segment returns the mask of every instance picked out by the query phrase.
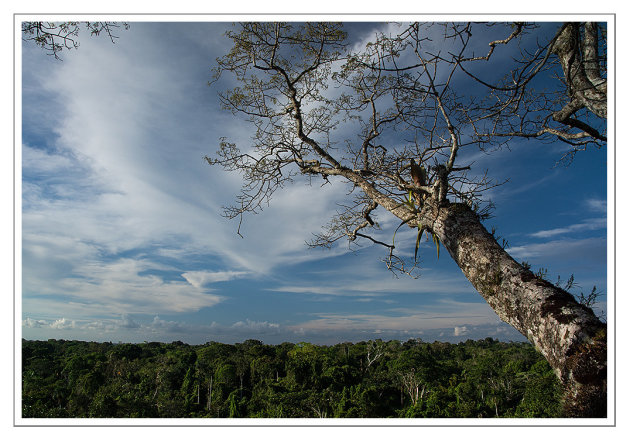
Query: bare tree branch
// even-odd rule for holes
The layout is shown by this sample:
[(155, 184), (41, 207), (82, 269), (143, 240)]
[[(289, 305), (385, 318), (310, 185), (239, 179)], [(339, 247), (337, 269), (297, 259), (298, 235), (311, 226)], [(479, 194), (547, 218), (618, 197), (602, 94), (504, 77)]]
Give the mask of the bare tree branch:
[(50, 55), (57, 59), (61, 59), (59, 55), (62, 50), (77, 49), (79, 45), (78, 37), (82, 24), (91, 36), (97, 36), (102, 33), (106, 34), (113, 44), (118, 37), (115, 35), (114, 30), (121, 27), (126, 30), (130, 28), (128, 23), (106, 22), (27, 22), (22, 22), (22, 37), (24, 41), (33, 41)]

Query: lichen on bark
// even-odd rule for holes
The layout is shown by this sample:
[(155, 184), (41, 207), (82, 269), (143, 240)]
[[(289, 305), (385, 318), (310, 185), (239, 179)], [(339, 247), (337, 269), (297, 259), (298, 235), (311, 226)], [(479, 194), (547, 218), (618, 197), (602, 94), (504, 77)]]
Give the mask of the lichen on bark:
[(475, 213), (463, 204), (447, 204), (433, 210), (425, 210), (425, 216), (436, 216), (433, 222), (423, 221), (430, 224), (464, 274), (485, 299), (501, 319), (513, 326), (529, 339), (548, 360), (565, 387), (565, 412), (567, 416), (583, 416), (606, 417), (606, 327), (595, 315), (591, 309), (579, 304), (571, 294), (545, 280), (538, 277), (518, 263), (502, 248), (485, 228)]

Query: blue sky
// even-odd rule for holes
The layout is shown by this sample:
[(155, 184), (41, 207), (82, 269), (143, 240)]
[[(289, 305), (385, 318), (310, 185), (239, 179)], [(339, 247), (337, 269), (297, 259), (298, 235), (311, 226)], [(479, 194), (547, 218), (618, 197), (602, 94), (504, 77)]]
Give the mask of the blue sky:
[[(434, 245), (422, 243), (420, 278), (394, 277), (383, 264), (385, 250), (374, 245), (349, 249), (345, 242), (329, 250), (311, 250), (304, 244), (328, 221), (343, 198), (344, 187), (299, 182), (275, 194), (270, 206), (260, 214), (243, 219), (242, 238), (237, 235), (238, 222), (221, 217), (222, 210), (240, 190), (241, 177), (207, 165), (203, 157), (214, 153), (222, 136), (247, 146), (252, 128), (221, 109), (216, 95), (226, 84), (207, 86), (215, 58), (229, 50), (225, 23), (134, 23), (114, 43), (82, 34), (80, 50), (62, 52), (63, 62), (47, 56), (38, 47), (25, 43), (22, 50), (22, 299), (21, 303), (22, 337), (30, 339), (56, 338), (105, 341), (239, 342), (252, 337), (269, 343), (308, 341), (323, 344), (379, 338), (455, 341), (491, 337), (507, 340), (525, 339), (498, 319), (444, 251), (437, 260)], [(511, 181), (488, 194), (498, 207), (486, 224), (509, 242), (508, 250), (518, 261), (527, 260), (534, 269), (545, 267), (551, 280), (573, 274), (585, 293), (595, 286), (607, 293), (607, 150), (587, 151), (577, 156), (571, 167), (554, 167), (566, 146), (520, 141), (490, 155), (473, 150), (462, 154), (474, 159), (477, 171), (488, 169), (492, 177)], [(363, 42), (384, 24), (352, 25), (352, 35)], [(398, 232), (396, 245), (414, 252), (414, 231)], [(396, 221), (383, 215), (381, 225), (395, 227)], [(596, 311), (606, 312), (605, 298)]]

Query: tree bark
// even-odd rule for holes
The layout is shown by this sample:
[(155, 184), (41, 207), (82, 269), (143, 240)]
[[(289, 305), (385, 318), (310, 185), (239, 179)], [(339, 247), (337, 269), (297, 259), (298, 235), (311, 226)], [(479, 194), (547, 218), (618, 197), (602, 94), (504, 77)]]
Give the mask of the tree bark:
[[(586, 23), (582, 47), (580, 48), (580, 28), (579, 23), (567, 23), (559, 35), (553, 47), (553, 52), (557, 55), (563, 70), (567, 86), (567, 90), (570, 101), (563, 109), (554, 114), (554, 120), (564, 122), (578, 110), (585, 107), (601, 118), (607, 118), (607, 81), (600, 76), (597, 58), (597, 25), (593, 23)], [(583, 59), (580, 55), (580, 49), (585, 54)]]
[(528, 338), (549, 362), (565, 388), (564, 411), (566, 417), (606, 417), (607, 408), (606, 389), (607, 372), (606, 325), (596, 317), (591, 309), (578, 303), (571, 294), (538, 277), (518, 263), (501, 247), (481, 223), (478, 216), (467, 205), (446, 202), (440, 206), (425, 206), (419, 220), (434, 232), (468, 279), (503, 321), (511, 325)]

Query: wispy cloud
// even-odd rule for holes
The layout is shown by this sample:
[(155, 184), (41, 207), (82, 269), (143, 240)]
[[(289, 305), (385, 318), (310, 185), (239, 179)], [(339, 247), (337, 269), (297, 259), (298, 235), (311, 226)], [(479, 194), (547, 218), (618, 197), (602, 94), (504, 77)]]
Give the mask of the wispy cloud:
[(547, 238), (559, 235), (571, 233), (576, 233), (588, 231), (592, 231), (606, 228), (606, 218), (595, 218), (593, 219), (587, 219), (585, 222), (573, 224), (566, 227), (540, 231), (530, 234), (531, 237), (542, 238)]
[[(22, 145), (22, 165), (23, 169), (40, 176), (43, 174), (52, 174), (56, 175), (61, 171), (70, 172), (75, 166), (79, 165), (76, 160), (66, 155), (46, 151), (39, 148), (34, 148), (28, 145)], [(63, 175), (59, 175), (58, 178), (63, 178)]]
[(365, 313), (361, 314), (325, 313), (317, 314), (317, 318), (306, 321), (292, 326), (293, 329), (316, 330), (322, 331), (327, 330), (335, 330), (340, 333), (351, 331), (393, 331), (412, 330), (418, 332), (424, 330), (469, 325), (478, 325), (501, 322), (493, 311), (486, 303), (469, 303), (448, 301), (450, 302), (443, 302), (420, 309), (390, 309), (381, 314)]
[(240, 271), (217, 271), (213, 272), (205, 271), (190, 271), (182, 274), (182, 277), (186, 279), (190, 284), (196, 288), (200, 288), (207, 285), (218, 282), (223, 282), (232, 280), (246, 276), (251, 273)]
[(586, 206), (590, 211), (599, 212), (605, 213), (607, 210), (607, 201), (603, 199), (597, 199), (591, 198), (585, 200), (585, 204)]
[(570, 259), (579, 259), (584, 258), (588, 260), (597, 260), (605, 262), (606, 250), (606, 238), (587, 238), (585, 239), (571, 239), (555, 240), (543, 243), (538, 243), (512, 247), (509, 248), (509, 253), (515, 257), (523, 259), (544, 257), (548, 259), (552, 257)]
[[(284, 293), (361, 297), (381, 297), (404, 293), (439, 295), (458, 294), (469, 293), (474, 291), (470, 284), (463, 275), (456, 277), (442, 272), (429, 269), (420, 269), (418, 279), (406, 276), (395, 278), (376, 257), (379, 251), (375, 251), (365, 258), (358, 257), (350, 263), (338, 268), (328, 271), (305, 275), (305, 280), (301, 283), (280, 284), (266, 289), (270, 291)], [(355, 276), (360, 273), (360, 277)]]
[[(70, 53), (62, 63), (52, 63), (46, 71), (30, 70), (24, 101), (25, 112), (37, 111), (42, 125), (54, 131), (44, 147), (26, 144), (22, 148), (23, 181), (23, 242), (24, 306), (41, 312), (41, 295), (49, 310), (105, 314), (195, 311), (218, 304), (223, 297), (211, 292), (207, 285), (255, 274), (267, 274), (282, 266), (327, 257), (321, 252), (306, 253), (304, 241), (326, 221), (338, 192), (328, 189), (298, 184), (275, 194), (274, 205), (260, 215), (243, 219), (244, 240), (235, 233), (238, 224), (221, 218), (221, 209), (240, 189), (240, 176), (209, 167), (203, 160), (220, 136), (229, 135), (246, 144), (248, 132), (237, 124), (225, 124), (226, 116), (209, 105), (217, 93), (206, 86), (208, 61), (195, 57), (175, 43), (156, 50), (154, 34), (158, 29), (149, 30), (141, 24), (125, 35), (125, 46), (87, 38), (80, 51)], [(206, 268), (186, 268), (190, 255), (209, 255), (213, 264)], [(42, 53), (25, 51), (25, 65), (38, 65)], [(182, 278), (178, 281), (160, 274), (165, 271), (178, 271)], [(166, 258), (175, 263), (171, 268), (162, 265)], [(39, 100), (43, 92), (49, 99)]]
[[(206, 85), (193, 85), (194, 79), (181, 73), (196, 74), (196, 65), (187, 69), (163, 64), (163, 56), (158, 59), (145, 55), (141, 63), (128, 52), (103, 48), (93, 53), (88, 50), (81, 51), (81, 56), (69, 58), (49, 72), (51, 80), (41, 80), (43, 88), (62, 94), (68, 106), (60, 109), (49, 103), (51, 114), (62, 114), (55, 154), (25, 146), (24, 176), (37, 176), (37, 181), (27, 181), (25, 199), (29, 201), (25, 216), (25, 231), (45, 231), (57, 236), (69, 233), (113, 252), (120, 252), (157, 243), (172, 250), (203, 251), (219, 256), (227, 267), (261, 273), (268, 272), (278, 265), (322, 257), (316, 253), (304, 253), (304, 242), (327, 221), (338, 192), (332, 189), (297, 184), (274, 194), (274, 204), (259, 215), (245, 218), (242, 230), (245, 240), (236, 235), (237, 224), (221, 218), (222, 205), (228, 205), (240, 189), (240, 176), (207, 166), (202, 155), (212, 153), (212, 144), (219, 136), (232, 134), (245, 145), (248, 141), (246, 130), (233, 124), (221, 124), (222, 115), (201, 107), (194, 92), (183, 90), (186, 85), (194, 91)], [(63, 202), (51, 198), (50, 190), (67, 195)], [(81, 158), (80, 174), (75, 158)], [(68, 176), (69, 163), (74, 171)], [(140, 48), (149, 44), (142, 40)]]

